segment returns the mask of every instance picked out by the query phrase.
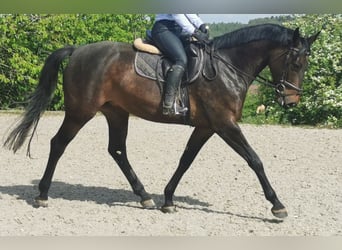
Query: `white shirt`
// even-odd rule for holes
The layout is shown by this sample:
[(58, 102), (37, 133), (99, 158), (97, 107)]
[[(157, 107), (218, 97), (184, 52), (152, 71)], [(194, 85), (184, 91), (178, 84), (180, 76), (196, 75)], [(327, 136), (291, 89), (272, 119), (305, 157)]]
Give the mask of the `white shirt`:
[(169, 20), (174, 21), (179, 25), (181, 26), (183, 32), (190, 34), (193, 34), (196, 28), (199, 28), (203, 23), (203, 22), (197, 14), (157, 14), (155, 18), (156, 21), (165, 20)]

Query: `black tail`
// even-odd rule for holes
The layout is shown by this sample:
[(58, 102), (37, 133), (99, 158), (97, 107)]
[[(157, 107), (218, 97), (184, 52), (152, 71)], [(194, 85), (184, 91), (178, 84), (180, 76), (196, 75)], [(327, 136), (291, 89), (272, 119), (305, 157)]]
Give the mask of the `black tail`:
[(40, 118), (50, 103), (53, 96), (54, 91), (57, 85), (58, 75), (59, 69), (62, 62), (66, 57), (71, 55), (76, 48), (72, 46), (68, 46), (57, 50), (48, 56), (42, 69), (38, 85), (36, 89), (28, 100), (28, 104), (23, 114), (21, 119), (18, 124), (9, 135), (4, 144), (4, 147), (14, 151), (14, 153), (22, 146), (30, 131), (33, 126), (33, 131), (30, 138), (27, 150), (27, 155), (30, 156), (30, 144)]

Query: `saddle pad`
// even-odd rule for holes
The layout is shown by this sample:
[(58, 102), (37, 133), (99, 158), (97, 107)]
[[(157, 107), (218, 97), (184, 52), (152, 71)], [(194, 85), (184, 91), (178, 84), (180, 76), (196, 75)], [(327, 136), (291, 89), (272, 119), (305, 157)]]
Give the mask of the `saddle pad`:
[(144, 52), (137, 51), (134, 64), (135, 70), (138, 75), (154, 80), (158, 80), (159, 82), (163, 82), (165, 81), (164, 76), (162, 71), (161, 62), (162, 56), (154, 54), (152, 54)]
[[(163, 68), (161, 65), (163, 57), (160, 55), (137, 51), (134, 64), (134, 68), (138, 75), (151, 79), (156, 81), (160, 89), (161, 93), (163, 93), (164, 85), (166, 78), (163, 73)], [(177, 94), (176, 100), (179, 106), (188, 108), (188, 110), (190, 109), (189, 104), (189, 100), (187, 88), (183, 85), (179, 90), (178, 96)], [(182, 115), (188, 119), (189, 112), (188, 112)]]
[[(135, 70), (137, 74), (143, 77), (146, 77), (153, 80), (157, 80), (157, 82), (165, 82), (168, 69), (173, 65), (168, 61), (168, 59), (161, 55), (148, 53), (139, 51), (137, 50), (134, 64)], [(204, 56), (202, 50), (197, 50), (197, 56), (193, 57), (188, 56), (188, 70), (186, 71), (182, 80), (182, 85), (186, 85), (191, 83), (195, 81), (201, 73), (203, 68), (203, 64)]]

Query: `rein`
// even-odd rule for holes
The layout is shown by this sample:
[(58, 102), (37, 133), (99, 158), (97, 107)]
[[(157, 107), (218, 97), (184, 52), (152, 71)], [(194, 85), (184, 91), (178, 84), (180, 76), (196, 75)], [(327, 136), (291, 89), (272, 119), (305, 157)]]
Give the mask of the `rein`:
[[(304, 90), (296, 86), (292, 83), (286, 80), (286, 77), (288, 72), (287, 68), (283, 70), (282, 79), (277, 83), (276, 83), (265, 78), (259, 75), (259, 74), (255, 76), (249, 74), (243, 71), (239, 68), (234, 65), (230, 62), (229, 62), (220, 55), (213, 50), (210, 50), (210, 56), (211, 58), (215, 58), (220, 61), (228, 67), (229, 67), (235, 70), (246, 77), (250, 78), (251, 80), (255, 80), (267, 86), (274, 88), (277, 93), (283, 98), (287, 96), (296, 95), (300, 95), (303, 91)], [(286, 57), (285, 66), (289, 65), (288, 64), (288, 60), (290, 59), (290, 52), (296, 52), (297, 56), (301, 55), (304, 53), (308, 53), (304, 48), (300, 50), (296, 48), (291, 47), (291, 48), (277, 56), (273, 61), (277, 60), (283, 56), (286, 55), (287, 59)], [(286, 88), (291, 89), (297, 91), (297, 94), (285, 94), (284, 91)]]

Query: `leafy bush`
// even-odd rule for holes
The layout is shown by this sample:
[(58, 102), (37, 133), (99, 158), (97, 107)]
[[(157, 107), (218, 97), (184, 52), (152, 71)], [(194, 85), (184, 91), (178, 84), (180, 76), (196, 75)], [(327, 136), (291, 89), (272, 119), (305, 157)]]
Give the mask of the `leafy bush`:
[(321, 34), (313, 45), (309, 68), (304, 81), (304, 94), (298, 107), (288, 112), (287, 116), (289, 121), (291, 121), (295, 124), (300, 124), (321, 125), (333, 127), (342, 127), (342, 48), (341, 44), (342, 22), (342, 15), (325, 14), (323, 15), (310, 15), (300, 16), (293, 22), (287, 24), (290, 28), (297, 26), (301, 28), (301, 32), (307, 36), (317, 31), (317, 29), (322, 28)]
[(321, 33), (311, 48), (312, 52), (309, 58), (309, 67), (303, 82), (303, 86), (304, 91), (301, 97), (301, 100), (297, 107), (285, 110), (278, 105), (274, 100), (274, 90), (265, 86), (261, 86), (261, 94), (259, 97), (260, 103), (267, 105), (268, 120), (291, 124), (302, 125), (326, 126), (334, 128), (342, 128), (342, 48), (341, 44), (342, 24), (342, 14), (318, 14), (316, 15), (298, 15), (291, 21), (283, 24), (292, 29), (299, 27), (302, 35), (308, 37), (321, 30)]
[[(80, 45), (99, 41), (108, 40), (126, 42), (132, 42), (135, 37), (142, 36), (147, 28), (151, 26), (154, 18), (154, 15), (124, 14), (126, 15), (92, 14), (64, 14), (58, 15), (10, 14), (10, 15), (0, 15), (0, 109), (15, 108), (21, 107), (23, 103), (36, 86), (40, 71), (47, 56), (53, 51), (66, 45)], [(58, 85), (50, 107), (53, 110), (63, 109), (63, 95), (62, 86)]]

